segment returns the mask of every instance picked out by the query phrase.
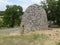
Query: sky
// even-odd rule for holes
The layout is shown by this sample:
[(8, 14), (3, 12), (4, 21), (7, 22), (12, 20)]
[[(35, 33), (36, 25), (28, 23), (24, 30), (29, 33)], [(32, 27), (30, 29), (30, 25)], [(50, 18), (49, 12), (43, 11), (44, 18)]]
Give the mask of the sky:
[(33, 4), (40, 4), (41, 1), (44, 1), (42, 0), (0, 0), (0, 11), (4, 11), (6, 9), (6, 5), (18, 5), (22, 6), (23, 10), (24, 11), (25, 11), (27, 7)]

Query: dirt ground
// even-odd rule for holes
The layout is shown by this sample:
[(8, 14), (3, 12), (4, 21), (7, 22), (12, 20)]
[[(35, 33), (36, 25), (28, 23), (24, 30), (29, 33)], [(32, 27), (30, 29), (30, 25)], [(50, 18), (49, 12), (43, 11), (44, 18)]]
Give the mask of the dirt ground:
[(45, 41), (45, 45), (57, 45), (54, 43), (60, 42), (60, 28), (52, 28), (49, 30), (42, 30), (34, 32), (34, 33), (45, 34), (49, 36), (49, 39)]
[[(52, 28), (48, 30), (45, 30), (36, 31), (32, 32), (22, 34), (24, 35), (27, 35), (29, 38), (28, 37), (28, 41), (30, 37), (31, 38), (30, 36), (34, 34), (35, 35), (36, 34), (40, 34), (36, 37), (41, 38), (38, 36), (42, 34), (48, 36), (48, 38), (49, 39), (43, 40), (47, 37), (43, 36), (42, 40), (43, 39), (42, 41), (41, 39), (42, 43), (45, 43), (42, 45), (56, 45), (56, 43), (60, 42), (60, 28)], [(12, 33), (6, 35), (9, 35), (7, 36), (16, 36), (16, 35), (20, 36), (21, 34), (17, 32)], [(24, 44), (26, 42), (27, 38), (26, 36), (25, 38), (21, 39), (24, 41), (23, 39), (25, 39), (25, 41)], [(36, 43), (38, 43), (38, 45), (40, 45), (39, 42), (40, 44), (39, 40), (36, 40)], [(15, 38), (17, 37), (13, 37)], [(36, 38), (35, 36), (34, 38)], [(11, 39), (12, 39), (12, 38), (11, 37)], [(31, 40), (32, 40), (33, 39), (31, 39)], [(9, 41), (10, 41), (10, 40), (9, 39)], [(14, 41), (13, 40), (13, 42), (14, 42)]]

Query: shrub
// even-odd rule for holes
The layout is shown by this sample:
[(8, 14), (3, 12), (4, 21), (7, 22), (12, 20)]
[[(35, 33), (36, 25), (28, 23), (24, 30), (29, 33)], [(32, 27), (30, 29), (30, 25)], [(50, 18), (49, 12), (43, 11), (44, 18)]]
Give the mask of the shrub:
[(4, 20), (0, 19), (0, 29), (3, 25), (3, 21)]
[(60, 42), (59, 42), (55, 45), (60, 45)]

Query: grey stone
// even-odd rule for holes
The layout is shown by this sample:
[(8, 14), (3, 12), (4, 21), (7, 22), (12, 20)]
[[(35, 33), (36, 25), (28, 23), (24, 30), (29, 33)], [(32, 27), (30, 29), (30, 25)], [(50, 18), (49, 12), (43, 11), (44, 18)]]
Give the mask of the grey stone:
[(33, 30), (34, 30), (47, 29), (48, 28), (48, 24), (47, 17), (45, 10), (40, 6), (36, 4), (29, 6), (24, 13), (22, 17), (21, 26), (23, 28), (22, 26), (24, 25), (24, 30), (25, 32), (29, 32)]

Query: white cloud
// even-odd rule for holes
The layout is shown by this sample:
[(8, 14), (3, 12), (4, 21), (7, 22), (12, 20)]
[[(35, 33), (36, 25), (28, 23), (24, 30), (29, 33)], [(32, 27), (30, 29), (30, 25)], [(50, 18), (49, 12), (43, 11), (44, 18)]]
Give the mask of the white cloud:
[(0, 10), (5, 10), (2, 8), (5, 8), (5, 6), (7, 3), (8, 2), (4, 0), (0, 0)]
[(23, 0), (19, 0), (17, 1), (28, 3), (39, 3), (41, 1), (39, 0), (25, 0), (21, 1)]
[(9, 0), (0, 0), (0, 11), (2, 11), (6, 9), (6, 5), (13, 5), (13, 3), (9, 2), (7, 1)]
[(23, 3), (22, 6), (24, 10), (25, 11), (28, 6), (34, 4), (40, 4), (40, 1), (42, 0), (25, 0), (21, 1), (23, 0), (18, 0), (18, 1)]
[(15, 0), (21, 3), (15, 3), (17, 2), (12, 3), (12, 0), (11, 1), (10, 3), (8, 0), (0, 0), (0, 11), (3, 10), (7, 9), (6, 8), (6, 5), (15, 5), (13, 4), (21, 5), (23, 8), (24, 11), (29, 5), (36, 4), (40, 4), (40, 1), (42, 0)]

